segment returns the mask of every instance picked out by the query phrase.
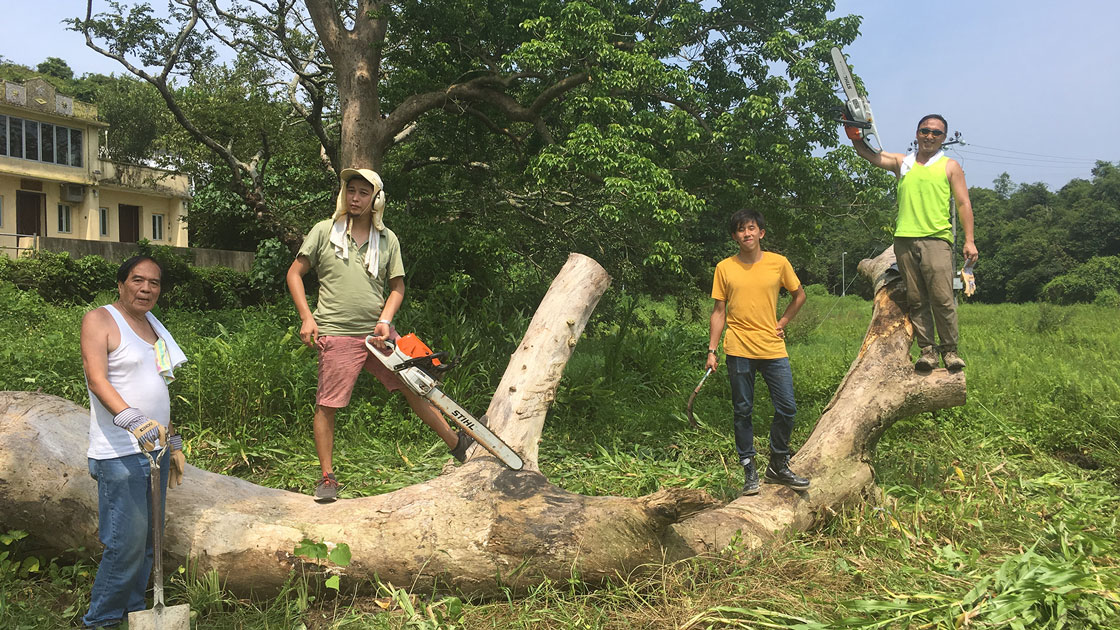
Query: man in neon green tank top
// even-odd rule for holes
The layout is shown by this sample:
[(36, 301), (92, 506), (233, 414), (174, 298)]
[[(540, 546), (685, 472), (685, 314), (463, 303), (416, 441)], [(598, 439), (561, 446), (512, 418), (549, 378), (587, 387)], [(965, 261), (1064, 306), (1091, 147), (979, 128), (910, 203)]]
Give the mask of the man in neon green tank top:
[[(851, 140), (857, 153), (872, 164), (893, 172), (899, 180), (898, 191), (899, 208), (894, 235), (894, 251), (906, 288), (909, 314), (920, 353), (915, 368), (928, 372), (938, 366), (938, 349), (947, 369), (958, 370), (966, 365), (957, 352), (958, 331), (953, 281), (955, 272), (952, 260), (953, 237), (950, 220), (950, 194), (955, 201), (964, 236), (963, 255), (970, 264), (978, 259), (973, 232), (973, 214), (963, 171), (958, 163), (944, 155), (941, 144), (947, 132), (947, 121), (939, 114), (930, 114), (920, 119), (917, 129), (917, 152), (906, 155), (884, 151), (875, 154), (861, 140)], [(939, 347), (935, 345), (934, 328), (941, 342)]]

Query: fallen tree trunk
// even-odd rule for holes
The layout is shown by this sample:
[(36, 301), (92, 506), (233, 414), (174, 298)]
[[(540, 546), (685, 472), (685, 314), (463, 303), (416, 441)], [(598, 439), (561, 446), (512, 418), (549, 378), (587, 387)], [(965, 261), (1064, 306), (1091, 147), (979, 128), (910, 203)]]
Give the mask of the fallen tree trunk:
[[(964, 403), (964, 376), (939, 370), (917, 377), (909, 363), (910, 326), (900, 305), (904, 300), (898, 280), (878, 283), (874, 315), (861, 351), (807, 443), (793, 460), (798, 470), (813, 477), (813, 489), (803, 493), (764, 484), (762, 494), (722, 505), (700, 490), (668, 489), (640, 498), (582, 496), (556, 487), (538, 472), (538, 446), (546, 413), (566, 363), (609, 278), (594, 260), (574, 254), (558, 275), (511, 360), (487, 412), (491, 427), (524, 457), (526, 470), (511, 472), (479, 449), (472, 449), (467, 463), (434, 479), (387, 494), (320, 505), (308, 497), (188, 467), (184, 485), (169, 493), (166, 549), (174, 562), (191, 558), (200, 571), (216, 570), (234, 592), (274, 593), (296, 567), (341, 574), (345, 588), (369, 585), (374, 577), (421, 589), (450, 588), (470, 594), (493, 595), (505, 586), (521, 592), (546, 578), (567, 579), (574, 574), (593, 584), (645, 564), (721, 549), (739, 532), (748, 544), (758, 545), (776, 535), (812, 526), (838, 505), (858, 499), (873, 486), (869, 455), (880, 435), (899, 417)], [(80, 547), (98, 551), (96, 485), (88, 475), (85, 457), (88, 411), (60, 398), (31, 393), (0, 393), (0, 528), (28, 530), (59, 551)], [(292, 555), (293, 548), (303, 539), (349, 544), (353, 555), (350, 566), (324, 568)], [(874, 261), (861, 262), (861, 270), (876, 278), (894, 257), (890, 249)]]

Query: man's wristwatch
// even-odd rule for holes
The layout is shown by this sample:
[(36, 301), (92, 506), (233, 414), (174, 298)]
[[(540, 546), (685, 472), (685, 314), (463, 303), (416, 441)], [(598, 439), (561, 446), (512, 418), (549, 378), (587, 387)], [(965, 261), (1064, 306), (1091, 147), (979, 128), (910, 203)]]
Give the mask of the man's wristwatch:
[(707, 352), (707, 354), (713, 355), (717, 355), (718, 357), (718, 353), (716, 350), (712, 349), (708, 349)]
[(377, 321), (377, 324), (385, 324), (389, 326), (391, 326), (391, 321), (382, 319), (381, 319)]

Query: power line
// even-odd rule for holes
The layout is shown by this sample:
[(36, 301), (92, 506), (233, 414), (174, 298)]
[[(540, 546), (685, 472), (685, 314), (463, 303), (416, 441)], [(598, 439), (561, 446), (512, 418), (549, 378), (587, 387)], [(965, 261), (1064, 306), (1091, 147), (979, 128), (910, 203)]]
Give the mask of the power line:
[(970, 142), (967, 146), (1009, 153), (1014, 153), (1061, 160), (1082, 161), (1088, 161), (1095, 162), (1095, 159), (1083, 158), (1073, 158), (1050, 155), (1015, 151), (975, 144)]
[[(1010, 161), (1012, 159), (994, 160), (988, 160), (968, 155), (967, 158), (962, 155), (961, 157), (970, 161), (1010, 166), (1029, 167), (1043, 169), (1075, 169), (1089, 171), (1092, 167), (1089, 165), (1057, 165), (1051, 164), (1029, 163)], [(953, 151), (956, 153), (960, 154), (958, 151)]]
[[(1046, 164), (1061, 164), (1064, 162), (1055, 162), (1049, 159), (1028, 157), (1008, 156), (980, 151), (970, 151), (971, 145), (966, 145), (959, 151), (969, 154), (1015, 160), (1021, 160), (1031, 162), (1038, 162)], [(1085, 160), (1083, 161), (1076, 161), (1082, 164), (1094, 165), (1097, 160)], [(1070, 160), (1063, 163), (1068, 165), (1074, 160)]]

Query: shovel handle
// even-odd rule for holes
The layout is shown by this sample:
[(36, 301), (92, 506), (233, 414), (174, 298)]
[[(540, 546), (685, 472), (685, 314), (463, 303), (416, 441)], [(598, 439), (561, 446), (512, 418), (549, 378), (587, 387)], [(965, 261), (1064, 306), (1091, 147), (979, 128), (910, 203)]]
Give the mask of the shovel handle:
[(161, 462), (169, 449), (166, 445), (166, 429), (161, 424), (159, 428), (160, 442), (164, 446), (154, 459), (149, 451), (144, 447), (144, 443), (140, 443), (141, 451), (149, 461), (150, 467), (149, 471), (151, 495), (151, 505), (150, 514), (152, 523), (153, 543), (153, 609), (164, 609), (162, 563), (162, 536), (163, 532), (162, 485)]

